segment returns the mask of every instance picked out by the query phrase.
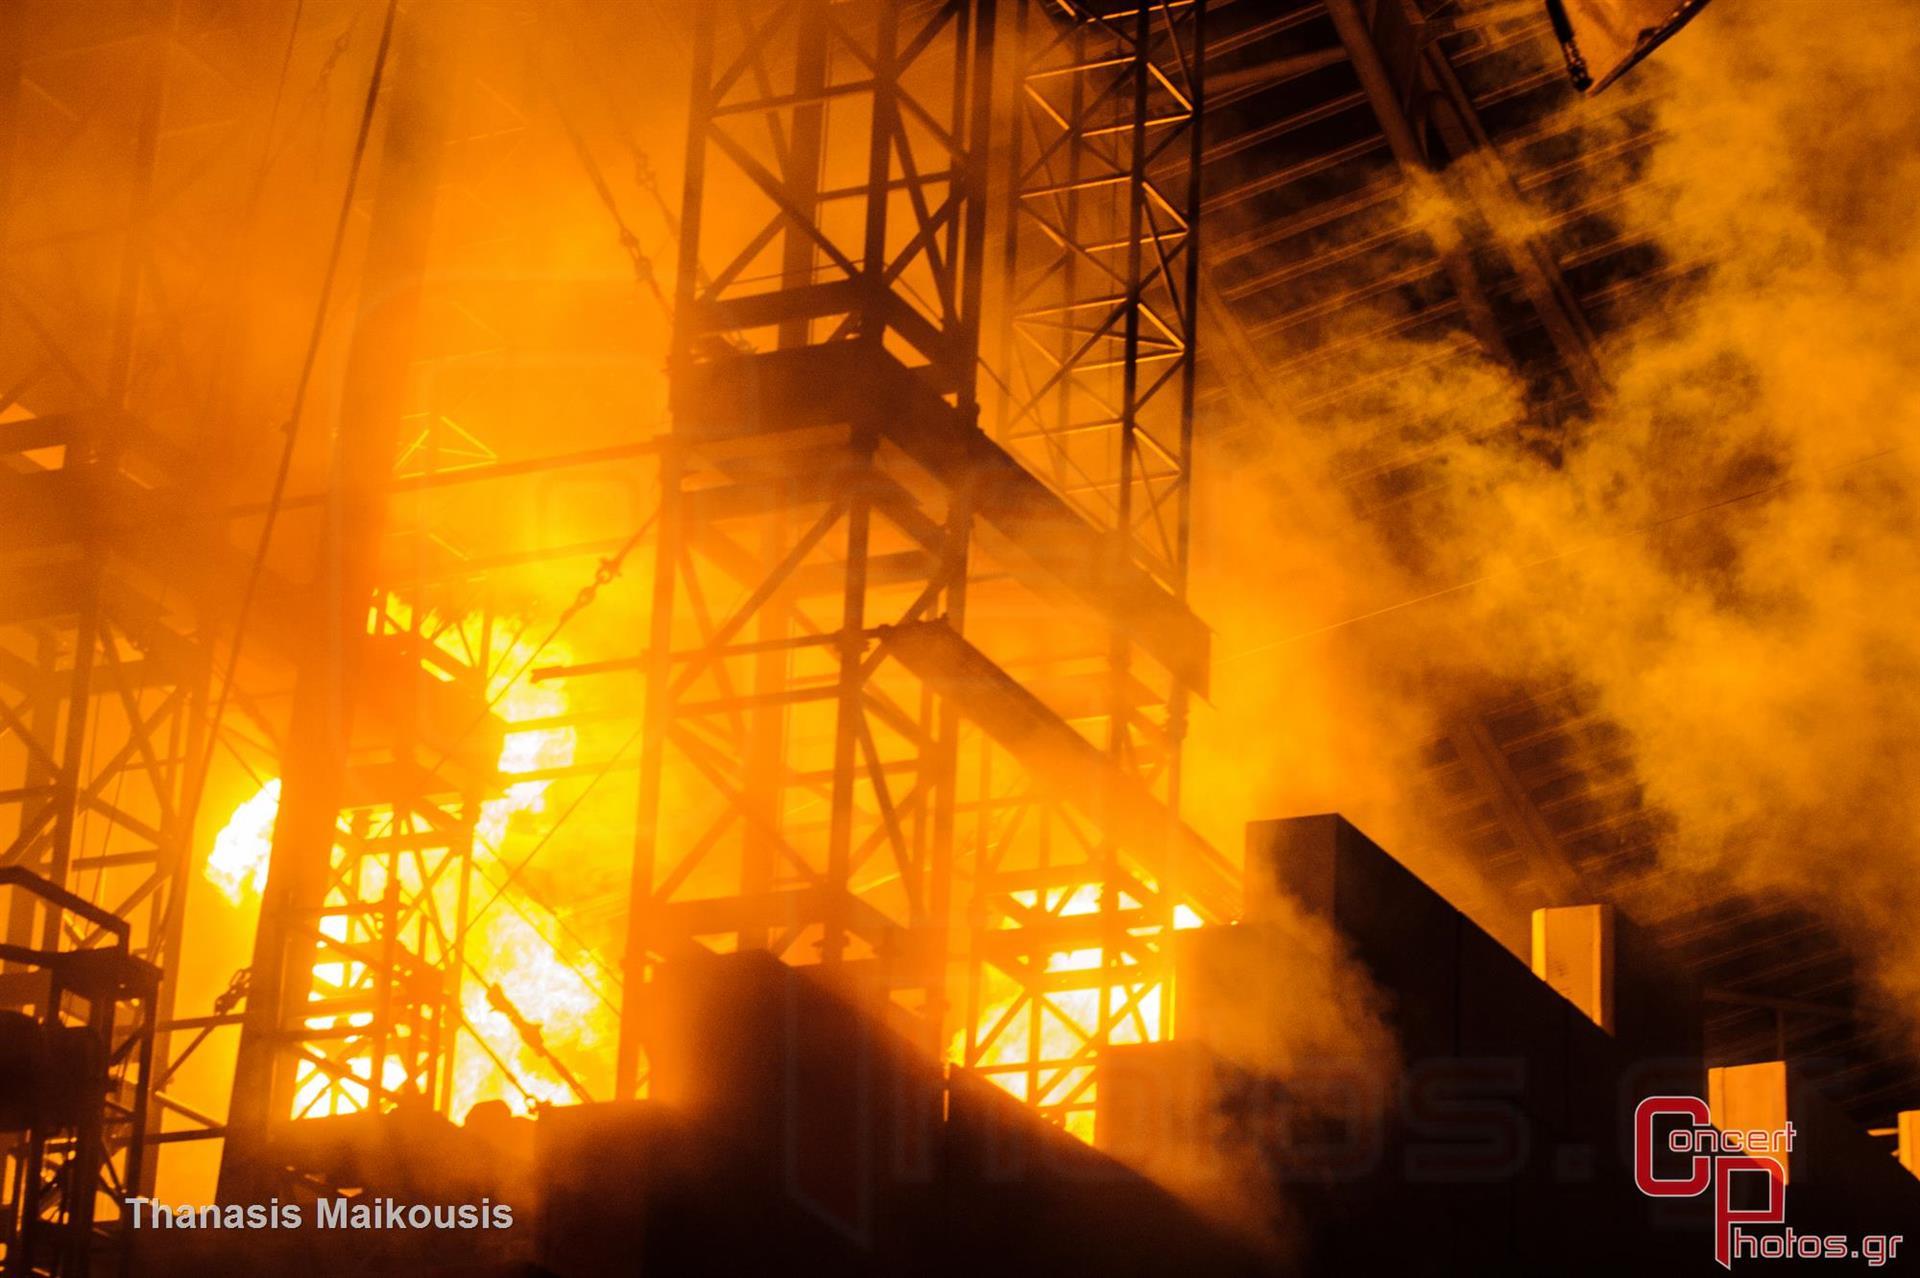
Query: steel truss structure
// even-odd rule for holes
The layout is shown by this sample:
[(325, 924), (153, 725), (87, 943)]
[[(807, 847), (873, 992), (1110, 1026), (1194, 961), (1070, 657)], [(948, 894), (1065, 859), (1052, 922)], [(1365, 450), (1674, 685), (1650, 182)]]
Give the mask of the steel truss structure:
[[(469, 264), (502, 239), (523, 182), (528, 86), (506, 76), (540, 79), (515, 44), (506, 69), (483, 58), (476, 29), (524, 31), (525, 5), (474, 5), (461, 32), (435, 9), (399, 8), (381, 113), (385, 149), (367, 156), (373, 201), (361, 295), (394, 300), (371, 315), (357, 314), (343, 378), (350, 400), (341, 417), (360, 430), (343, 447), (339, 488), (321, 498), (339, 540), (315, 565), (326, 594), (303, 613), (319, 636), (289, 646), (300, 660), (269, 877), (245, 997), (240, 1050), (228, 1120), (206, 1131), (225, 1138), (220, 1194), (229, 1199), (340, 1188), (336, 1153), (370, 1129), (352, 1119), (406, 1109), (457, 1120), (477, 1077), (498, 1078), (516, 1099), (533, 1099), (524, 1075), (532, 1058), (549, 1089), (583, 1101), (590, 1094), (499, 982), (511, 959), (487, 952), (475, 933), (491, 908), (523, 914), (530, 898), (500, 857), (514, 784), (536, 784), (586, 768), (502, 777), (503, 742), (523, 731), (503, 703), (539, 654), (495, 607), (496, 591), (516, 571), (549, 572), (554, 561), (609, 552), (602, 542), (556, 548), (513, 540), (502, 553), (470, 555), (433, 499), (464, 488), (511, 483), (511, 501), (528, 502), (565, 474), (652, 456), (645, 443), (502, 461), (491, 441), (543, 394), (587, 395), (633, 370), (577, 345), (555, 351), (500, 348), (514, 307), (552, 300), (523, 275), (493, 276)], [(416, 333), (452, 310), (463, 322), (424, 345)], [(475, 1019), (503, 1019), (518, 1040), (483, 1037)], [(591, 287), (561, 297), (567, 306), (605, 306)]]
[[(7, 897), (0, 939), (0, 1014), (25, 1015), (51, 1033), (76, 1023), (97, 1043), (101, 1086), (67, 1124), (42, 1121), (18, 1133), (0, 1132), (0, 1233), (9, 1273), (80, 1273), (121, 1245), (119, 1201), (152, 1185), (151, 1137), (158, 1132), (164, 1095), (149, 1096), (156, 1025), (168, 1014), (174, 991), (159, 978), (176, 967), (182, 934), (182, 889), (190, 855), (184, 786), (203, 738), (205, 665), (198, 648), (141, 606), (102, 553), (89, 564), (73, 564), (80, 589), (68, 602), (25, 590), (8, 601), (5, 635), (31, 643), (24, 653), (7, 648), (0, 677), (0, 752), (11, 774), (0, 794), (10, 810), (0, 875), (21, 876)], [(75, 466), (40, 472), (41, 483), (98, 477), (94, 468)]]
[[(255, 1197), (315, 1168), (286, 1136), (294, 1119), (417, 1106), (454, 1113), (456, 1047), (483, 978), (462, 947), (509, 883), (473, 842), (502, 786), (493, 593), (513, 573), (602, 556), (587, 598), (643, 543), (637, 510), (576, 520), (611, 491), (658, 494), (644, 651), (557, 673), (643, 672), (648, 696), (553, 717), (632, 728), (641, 751), (624, 991), (617, 1085), (628, 1096), (644, 1082), (647, 982), (656, 964), (699, 948), (764, 948), (890, 1000), (903, 1029), (1085, 1134), (1093, 1128), (1100, 1052), (1165, 1030), (1170, 929), (1238, 913), (1237, 875), (1178, 819), (1186, 701), (1207, 686), (1207, 634), (1186, 603), (1199, 302), (1244, 420), (1322, 413), (1373, 413), (1434, 340), (1520, 368), (1537, 412), (1575, 414), (1603, 390), (1588, 346), (1612, 309), (1686, 273), (1610, 222), (1609, 203), (1644, 182), (1645, 97), (1569, 114), (1548, 25), (1530, 10), (1471, 0), (1204, 5), (1197, 0), (725, 0), (701, 6), (684, 207), (662, 217), (678, 238), (670, 435), (653, 438), (652, 363), (607, 279), (553, 283), (466, 269), (513, 235), (526, 190), (548, 185), (526, 127), (555, 108), (614, 225), (648, 316), (668, 307), (653, 267), (576, 120), (592, 66), (494, 68), (434, 194), (436, 103), (387, 92), (362, 289), (404, 295), (429, 253), (467, 253), (427, 302), (460, 313), (418, 351), (404, 314), (378, 315), (353, 367), (341, 491), (299, 499), (343, 529), (322, 602), (267, 573), (248, 630), (277, 661), (303, 666), (293, 725), (238, 690), (233, 707), (284, 753), (283, 821), (256, 958), (205, 1016), (172, 1014), (191, 826), (208, 748), (211, 653), (232, 634), (231, 587), (250, 567), (219, 509), (247, 419), (215, 393), (228, 342), (246, 279), (221, 269), (244, 193), (295, 138), (323, 148), (328, 78), (374, 47), (359, 5), (308, 2), (288, 36), (288, 64), (320, 76), (266, 137), (275, 59), (195, 5), (145, 0), (101, 14), (34, 0), (0, 8), (0, 865), (34, 877), (0, 916), (0, 1009), (90, 1026), (117, 1078), (102, 1111), (8, 1150), (9, 1264), (74, 1273), (111, 1238), (122, 1192), (153, 1184), (153, 1149), (231, 1136), (225, 1194)], [(1637, 796), (1571, 784), (1561, 754), (1604, 754), (1591, 713), (1534, 693), (1455, 732), (1435, 771), (1492, 825), (1474, 837), (1530, 891), (1650, 856), (1654, 838)], [(470, 557), (424, 501), (411, 528), (391, 496), (511, 483), (514, 502), (566, 505), (569, 545), (532, 544), (510, 527)], [(1437, 480), (1435, 436), (1459, 423), (1416, 421), (1383, 431), (1339, 482), (1373, 518), (1401, 518)], [(194, 1112), (168, 1084), (208, 1034), (245, 1024), (232, 1116)], [(571, 454), (510, 456), (516, 418), (569, 422)], [(516, 776), (595, 782), (635, 767), (622, 751)], [(1489, 236), (1478, 222), (1518, 202), (1545, 210), (1538, 234)], [(1467, 211), (1452, 227), (1418, 216), (1434, 179)], [(486, 999), (540, 1056), (540, 1030), (493, 984)], [(540, 308), (542, 376), (525, 376), (529, 342), (515, 312)], [(469, 10), (525, 34), (529, 9), (506, 0)], [(658, 197), (654, 167), (626, 127), (639, 195)], [(549, 1051), (552, 1079), (583, 1100), (589, 1090)], [(1870, 1079), (1875, 1105), (1907, 1084)]]
[[(123, 925), (127, 954), (161, 974), (158, 989), (138, 1005), (158, 1063), (126, 1074), (141, 1094), (109, 1101), (140, 1112), (139, 1142), (111, 1122), (101, 1201), (85, 1205), (99, 1229), (112, 1231), (125, 1192), (153, 1190), (158, 1152), (180, 1142), (224, 1139), (228, 1122), (169, 1095), (169, 1082), (212, 1033), (240, 1025), (249, 979), (244, 969), (210, 1015), (174, 1016), (186, 877), (208, 739), (212, 643), (231, 639), (232, 594), (250, 567), (215, 519), (233, 431), (221, 360), (239, 360), (230, 331), (246, 281), (228, 257), (275, 151), (306, 130), (348, 43), (329, 34), (319, 76), (278, 137), (263, 135), (267, 70), (222, 61), (248, 35), (166, 0), (153, 0), (113, 15), (8, 6), (33, 39), (6, 32), (7, 145), (0, 331), (27, 362), (6, 365), (0, 401), (0, 506), (7, 510), (0, 572), (0, 864), (30, 871)], [(327, 1113), (400, 1097), (441, 1104), (448, 1090), (473, 824), (498, 746), (474, 661), (426, 610), (395, 617), (390, 595), (370, 637), (364, 721), (379, 725), (381, 764), (357, 768), (340, 800), (336, 849), (308, 917), (312, 1010), (287, 1042), (288, 1112)], [(298, 653), (314, 640), (313, 600), (267, 572), (250, 619), (255, 652)], [(15, 893), (5, 943), (91, 952), (114, 932)], [(12, 959), (0, 964), (0, 1005), (39, 1014), (44, 981)], [(421, 438), (403, 468), (421, 482), (449, 459), (439, 440)], [(230, 708), (274, 738), (280, 729), (239, 689)], [(488, 758), (480, 771), (443, 747), (458, 719), (464, 746)], [(138, 90), (123, 101), (90, 94), (88, 86), (119, 77)], [(78, 207), (101, 211), (99, 223), (72, 228)], [(113, 288), (97, 287), (101, 264), (115, 265)], [(57, 1272), (73, 1272), (77, 1253), (61, 1252)], [(216, 334), (203, 348), (181, 336)]]
[[(11, 4), (0, 18), (0, 331), (18, 357), (0, 371), (0, 871), (14, 883), (0, 927), (0, 1007), (58, 1034), (75, 1023), (98, 1044), (102, 1087), (71, 1120), (31, 1128), (19, 1144), (5, 1136), (6, 1229), (0, 1233), (6, 1273), (81, 1273), (123, 1242), (122, 1198), (152, 1187), (152, 1149), (166, 1097), (150, 1093), (151, 1060), (173, 1002), (190, 846), (190, 795), (204, 745), (208, 671), (201, 578), (180, 569), (178, 540), (151, 533), (174, 512), (195, 457), (174, 426), (148, 411), (191, 374), (157, 355), (191, 320), (212, 324), (221, 308), (192, 286), (208, 248), (201, 224), (218, 207), (208, 183), (232, 147), (223, 80), (172, 3), (128, 5), (103, 24)], [(131, 87), (126, 95), (102, 96), (91, 87), (111, 78)], [(92, 216), (75, 230), (76, 207)]]
[[(664, 462), (626, 988), (639, 989), (651, 961), (692, 942), (763, 948), (808, 961), (885, 966), (884, 984), (915, 993), (933, 1025), (940, 1023), (953, 816), (956, 721), (876, 646), (880, 626), (965, 615), (971, 512), (901, 441), (903, 431), (961, 449), (973, 428), (992, 7), (985, 3), (834, 5), (806, 0), (794, 6), (723, 5), (699, 18), (674, 345), (674, 447)], [(640, 1073), (640, 1019), (624, 1017), (617, 1090), (631, 1095)], [(729, 578), (737, 598), (709, 600)]]
[[(371, 629), (372, 666), (388, 673), (369, 681), (408, 701), (381, 716), (380, 747), (352, 768), (318, 905), (295, 925), (310, 938), (312, 985), (301, 1011), (305, 1035), (295, 1035), (293, 1119), (387, 1109), (404, 1104), (447, 1111), (464, 972), (461, 953), (473, 889), (473, 846), (480, 805), (492, 781), (490, 758), (498, 753), (498, 731), (480, 732), (450, 748), (450, 731), (487, 718), (483, 685), (488, 656), (483, 628), (477, 651), (426, 610), (402, 609), (387, 595)], [(431, 683), (418, 678), (423, 667), (438, 676)]]
[(1007, 157), (1015, 176), (1008, 189), (1003, 410), (996, 435), (1092, 521), (1115, 532), (1124, 554), (1177, 594), (1184, 589), (1189, 538), (1200, 184), (1198, 180), (1204, 77), (1204, 4), (1166, 0), (1135, 5), (1068, 5), (1073, 21), (1062, 21), (1045, 8), (1022, 8), (1015, 121)]
[[(1013, 54), (997, 365), (995, 437), (1105, 535), (1104, 551), (1122, 571), (1139, 570), (1184, 605), (1190, 540), (1205, 54), (1204, 2), (1076, 3), (1019, 5)], [(1168, 974), (1158, 939), (1174, 906), (1151, 877), (1128, 876), (1112, 835), (1086, 836), (1053, 805), (1025, 818), (1070, 849), (985, 859), (974, 943), (985, 950), (1017, 949), (993, 965), (997, 971), (1085, 970), (1076, 985), (1051, 977), (1052, 999), (1034, 986), (971, 1032), (969, 1056), (990, 1060), (1008, 1055), (1009, 1029), (1028, 1040), (1011, 1057), (1029, 1062), (1045, 1059), (1048, 1020), (1067, 1026), (1071, 1055), (1005, 1079), (1027, 1097), (1058, 1095), (1085, 1115), (1095, 1076), (1082, 1065), (1106, 1043), (1157, 1037), (1164, 1027)], [(1139, 660), (1128, 615), (1113, 617), (1103, 664), (1087, 669), (1094, 686), (1073, 713), (1076, 726), (1107, 753), (1118, 772), (1177, 812), (1188, 696), (1205, 688), (1205, 673)], [(1036, 911), (1082, 931), (1071, 949), (1019, 951), (1015, 942)]]
[[(1066, 272), (1031, 265), (1026, 241), (1042, 212), (1000, 228), (1025, 336), (1045, 325), (1077, 336), (1048, 376), (1026, 369), (992, 436), (981, 429), (979, 357), (991, 196), (987, 188), (998, 6), (985, 0), (918, 5), (728, 3), (703, 13), (698, 39), (675, 331), (673, 447), (667, 459), (647, 657), (648, 692), (618, 1091), (631, 1095), (643, 1078), (643, 986), (653, 964), (696, 946), (769, 948), (790, 961), (840, 966), (854, 985), (890, 993), (910, 1033), (1089, 1131), (1096, 1060), (1106, 1042), (1158, 1036), (1163, 980), (1158, 943), (1184, 905), (1198, 918), (1232, 914), (1233, 877), (1175, 815), (1177, 732), (1145, 715), (1205, 685), (1206, 633), (1183, 604), (1192, 348), (1190, 182), (1161, 163), (1175, 151), (1187, 165), (1199, 99), (1197, 55), (1172, 74), (1182, 118), (1114, 131), (1142, 93), (1158, 105), (1168, 74), (1157, 62), (1198, 32), (1197, 8), (1183, 4), (1105, 17), (1014, 13), (1044, 44), (1022, 73), (1022, 92), (1056, 77), (1096, 79), (1102, 88), (1024, 174), (1036, 207), (1053, 166), (1067, 163), (1097, 195), (1064, 193), (1080, 243)], [(1118, 478), (1114, 489), (1049, 486), (1019, 459), (1056, 424), (1100, 416), (1046, 445)], [(1129, 26), (1139, 55), (1115, 71), (1060, 61), (1053, 48), (1093, 49), (1112, 20)], [(1084, 250), (1104, 273), (1100, 288), (1082, 288)], [(1134, 212), (1098, 211), (1113, 187)]]
[(43, 1065), (24, 1090), (0, 1102), (0, 1129), (13, 1129), (19, 1139), (8, 1147), (0, 1187), (0, 1222), (4, 1222), (6, 1273), (28, 1275), (86, 1273), (96, 1258), (126, 1261), (119, 1212), (99, 1209), (144, 1188), (150, 1095), (160, 968), (132, 954), (130, 924), (112, 913), (17, 866), (0, 868), (0, 892), (8, 901), (10, 918), (47, 938), (36, 944), (0, 943), (9, 988), (8, 1030), (35, 1045)]
[(291, 1142), (290, 1123), (305, 1118), (390, 1110), (403, 1104), (444, 1113), (451, 1088), (475, 827), (483, 797), (493, 789), (501, 730), (488, 711), (485, 626), (477, 650), (421, 602), (379, 592), (387, 488), (396, 464), (419, 461), (408, 446), (407, 383), (451, 109), (441, 77), (454, 62), (450, 33), (412, 13), (389, 11), (372, 82), (393, 76), (361, 292), (363, 302), (347, 358), (333, 518), (314, 576), (329, 587), (299, 661), (269, 877), (263, 894), (221, 1168), (220, 1194), (228, 1202), (313, 1184), (315, 1171)]
[[(1093, 13), (980, 1), (803, 3), (721, 5), (702, 33), (673, 352), (675, 431), (664, 447), (628, 979), (690, 946), (764, 946), (890, 992), (912, 1032), (1077, 1125), (1091, 1121), (1093, 1065), (1103, 1044), (1159, 1032), (1159, 941), (1183, 907), (1206, 919), (1234, 913), (1232, 875), (1176, 818), (1180, 704), (1205, 682), (1206, 632), (1183, 603), (1192, 353), (1189, 143), (1200, 110), (1197, 5)], [(284, 749), (280, 820), (254, 963), (208, 1016), (172, 1017), (164, 977), (155, 1004), (159, 1088), (143, 1127), (157, 1142), (226, 1139), (223, 1196), (290, 1184), (277, 1141), (291, 1118), (415, 1104), (446, 1110), (465, 983), (475, 821), (496, 789), (501, 726), (488, 712), (491, 620), (463, 630), (428, 610), (437, 583), (468, 599), (484, 564), (377, 562), (384, 492), (467, 482), (498, 460), (478, 433), (396, 390), (412, 353), (405, 314), (376, 316), (345, 374), (354, 421), (378, 426), (343, 443), (344, 489), (325, 499), (343, 531), (327, 601), (265, 576), (252, 627), (303, 670), (290, 725), (238, 698), (235, 704)], [(222, 307), (167, 274), (203, 270), (167, 219), (198, 173), (179, 138), (248, 141), (208, 111), (248, 101), (263, 85), (175, 84), (214, 74), (176, 7), (156, 0), (101, 50), (147, 76), (145, 105), (112, 126), (169, 177), (94, 203), (131, 210), (108, 234), (129, 262), (104, 350), (83, 349), (27, 287), (58, 288), (58, 204), (42, 219), (16, 171), (6, 199), (9, 261), (5, 322), (44, 339), (41, 366), (6, 370), (0, 438), (34, 543), (7, 546), (0, 743), (9, 856), (128, 920), (130, 953), (173, 973), (198, 765), (207, 753), (211, 653), (248, 566), (220, 528), (180, 530), (179, 510), (217, 504), (172, 477), (213, 476), (230, 423), (139, 416), (147, 400), (176, 416), (192, 397), (151, 379), (198, 363), (141, 353), (156, 336), (193, 328), (165, 306)], [(387, 123), (363, 291), (417, 278), (432, 208), (432, 146)], [(243, 1041), (230, 1115), (202, 1114), (166, 1097), (166, 1078), (212, 1032), (240, 1025)], [(1079, 102), (1064, 133), (1022, 124), (1025, 195), (1003, 201), (986, 168), (1017, 90)], [(981, 376), (983, 317), (1011, 313), (995, 334), (1079, 331), (1067, 374), (1050, 385), (1031, 360)], [(638, 998), (622, 1029), (620, 1084), (636, 1087), (643, 1059)], [(1047, 226), (1080, 238), (1063, 275), (1042, 264)], [(25, 102), (63, 80), (29, 65), (7, 67)], [(432, 116), (434, 104), (398, 101), (418, 74), (396, 77), (382, 112)], [(1043, 191), (1061, 163), (1085, 178), (1085, 191)], [(1125, 65), (1079, 65), (1109, 46), (1140, 49)], [(1095, 408), (1103, 424), (1060, 434), (1046, 428)], [(453, 360), (445, 393), (469, 393)], [(151, 1158), (124, 1183), (150, 1184)]]

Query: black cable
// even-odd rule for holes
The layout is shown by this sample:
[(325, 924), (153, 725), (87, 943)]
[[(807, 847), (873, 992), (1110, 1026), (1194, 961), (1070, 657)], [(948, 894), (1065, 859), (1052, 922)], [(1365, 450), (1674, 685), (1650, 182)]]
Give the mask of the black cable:
[(660, 285), (653, 262), (620, 212), (615, 196), (585, 139), (567, 111), (551, 80), (541, 71), (535, 71), (555, 105), (559, 120), (599, 199), (615, 224), (618, 242), (629, 257), (636, 282), (649, 292), (671, 323), (672, 307)]

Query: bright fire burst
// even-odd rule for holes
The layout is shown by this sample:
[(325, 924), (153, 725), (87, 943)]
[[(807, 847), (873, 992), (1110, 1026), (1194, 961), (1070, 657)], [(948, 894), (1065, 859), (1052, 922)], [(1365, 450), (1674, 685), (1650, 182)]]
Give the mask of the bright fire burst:
[[(563, 689), (523, 678), (536, 652), (514, 629), (496, 621), (490, 640), (489, 696), (506, 729), (497, 763), (506, 787), (480, 807), (474, 834), (477, 915), (464, 948), (477, 969), (461, 972), (460, 1012), (466, 1029), (476, 1040), (457, 1051), (448, 1105), (458, 1115), (482, 1100), (502, 1099), (515, 1109), (580, 1099), (553, 1059), (576, 1071), (606, 1059), (617, 1032), (616, 982), (603, 956), (576, 943), (561, 919), (511, 885), (494, 897), (509, 870), (551, 827), (548, 773), (573, 764), (577, 736), (563, 721), (570, 705)], [(1067, 1131), (1093, 1139), (1094, 1063), (1090, 1045), (1101, 1036), (1103, 950), (1095, 947), (1049, 953), (1043, 963), (1049, 974), (1088, 973), (1084, 983), (1034, 994), (991, 966), (984, 968), (970, 1053), (974, 1067), (1016, 1097), (1052, 1112)], [(236, 906), (254, 905), (264, 886), (282, 784), (273, 778), (241, 804), (217, 836), (204, 871), (208, 880)], [(1128, 960), (1106, 986), (1107, 1042), (1121, 1045), (1164, 1037), (1164, 981), (1128, 971)], [(1012, 894), (1025, 910), (1061, 917), (1093, 914), (1100, 909), (1100, 887), (1089, 885)], [(451, 656), (464, 661), (482, 649), (479, 619), (470, 616), (453, 625), (420, 627)], [(315, 966), (316, 985), (350, 986), (348, 963)], [(364, 900), (384, 885), (384, 870), (371, 859), (359, 888)], [(328, 1081), (308, 1068), (298, 1096), (303, 1104), (324, 1092)], [(387, 623), (411, 624), (410, 609), (389, 597), (384, 613)], [(495, 984), (532, 1033), (524, 1033), (490, 995)], [(1199, 917), (1184, 904), (1175, 908), (1173, 929), (1199, 926)], [(381, 1070), (389, 1087), (405, 1084), (405, 1070), (389, 1059)], [(949, 1060), (967, 1060), (968, 1035), (954, 1033)], [(329, 935), (344, 942), (345, 917), (329, 915)], [(563, 665), (568, 656), (555, 644), (540, 656)], [(334, 1101), (332, 1112), (360, 1106)], [(364, 1012), (347, 1020), (366, 1025)], [(1157, 924), (1134, 932), (1159, 933)]]
[(273, 831), (278, 813), (281, 785), (279, 777), (265, 782), (253, 796), (242, 803), (216, 837), (204, 871), (205, 877), (233, 904), (240, 905), (258, 896), (264, 888)]
[[(461, 972), (461, 1010), (467, 1030), (481, 1041), (458, 1050), (449, 1109), (459, 1115), (482, 1100), (501, 1099), (522, 1112), (531, 1104), (579, 1099), (554, 1066), (488, 997), (494, 982), (552, 1055), (578, 1069), (607, 1055), (615, 1029), (610, 968), (596, 951), (565, 942), (560, 920), (535, 906), (511, 884), (493, 900), (511, 865), (547, 831), (549, 778), (526, 775), (571, 766), (577, 738), (571, 726), (553, 724), (569, 710), (565, 692), (524, 679), (536, 650), (514, 627), (494, 621), (487, 693), (506, 729), (498, 760), (506, 789), (482, 804), (474, 828), (476, 910), (464, 950), (476, 968)], [(235, 906), (255, 906), (265, 885), (282, 784), (274, 777), (240, 805), (216, 837), (204, 875)], [(423, 617), (421, 627), (446, 654), (464, 662), (480, 649), (480, 620), (470, 616), (453, 625), (435, 625)], [(316, 965), (316, 983), (341, 986), (351, 975), (336, 963)], [(303, 1106), (326, 1086), (310, 1069), (297, 1089), (296, 1106)], [(386, 621), (409, 624), (411, 609), (391, 596), (383, 602)], [(389, 1087), (403, 1080), (405, 1071), (390, 1059), (382, 1069)], [(568, 657), (558, 644), (539, 654), (544, 660), (564, 662)], [(363, 873), (384, 878), (378, 860), (369, 860)], [(380, 884), (362, 880), (362, 896), (380, 891)], [(495, 1061), (504, 1061), (515, 1077), (506, 1078)], [(322, 923), (344, 925), (344, 918), (330, 916)]]

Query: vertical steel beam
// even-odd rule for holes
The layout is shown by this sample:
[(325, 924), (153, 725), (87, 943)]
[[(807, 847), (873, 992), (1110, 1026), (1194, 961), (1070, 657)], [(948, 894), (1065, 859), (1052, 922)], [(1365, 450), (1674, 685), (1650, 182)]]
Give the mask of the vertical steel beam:
[[(685, 539), (685, 504), (681, 490), (683, 464), (678, 447), (669, 443), (660, 461), (661, 499), (649, 625), (634, 853), (629, 890), (627, 934), (622, 960), (623, 992), (616, 1063), (615, 1098), (633, 1097), (639, 1088), (644, 1037), (642, 994), (648, 980), (654, 888), (658, 866), (663, 780), (672, 693), (675, 584)], [(699, 217), (694, 160), (688, 160), (689, 199), (686, 206), (696, 226)], [(684, 246), (693, 244), (693, 236), (683, 237), (681, 284), (683, 300), (690, 295), (692, 276)], [(710, 17), (702, 16), (701, 29), (710, 35)]]
[(312, 985), (316, 916), (324, 897), (344, 792), (385, 510), (385, 489), (394, 464), (445, 139), (447, 63), (452, 15), (422, 5), (400, 10), (394, 20), (392, 86), (363, 270), (335, 435), (326, 534), (314, 576), (327, 602), (326, 623), (300, 665), (284, 762), (282, 800), (253, 953), (252, 981), (236, 1067), (219, 1193), (224, 1201), (245, 1201), (268, 1170), (261, 1164), (271, 1130), (290, 1115), (298, 1053), (296, 1037)]
[[(949, 907), (957, 719), (874, 649), (871, 626), (904, 596), (909, 617), (963, 613), (970, 506), (964, 495), (910, 495), (880, 443), (906, 377), (938, 398), (916, 402), (926, 428), (963, 442), (974, 422), (993, 0), (936, 3), (725, 0), (698, 10), (673, 351), (675, 438), (662, 475), (665, 498), (651, 627), (618, 1091), (630, 1096), (641, 1083), (643, 985), (654, 961), (702, 941), (854, 969), (916, 999), (937, 1025), (945, 1005), (924, 939)], [(817, 399), (841, 402), (833, 445), (820, 443)], [(724, 202), (728, 221), (702, 216)]]

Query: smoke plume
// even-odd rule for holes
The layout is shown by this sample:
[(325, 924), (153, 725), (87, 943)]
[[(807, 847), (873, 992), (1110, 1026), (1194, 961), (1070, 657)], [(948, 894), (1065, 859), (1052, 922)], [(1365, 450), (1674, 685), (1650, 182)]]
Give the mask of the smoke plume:
[[(1577, 683), (1627, 736), (1643, 801), (1663, 818), (1661, 892), (1714, 882), (1798, 896), (1840, 927), (1891, 994), (1911, 1005), (1920, 988), (1911, 845), (1920, 813), (1913, 777), (1920, 740), (1920, 563), (1912, 450), (1920, 409), (1909, 371), (1920, 362), (1920, 265), (1911, 194), (1920, 175), (1920, 98), (1910, 88), (1920, 31), (1897, 0), (1826, 6), (1727, 3), (1717, 5), (1614, 92), (1653, 87), (1654, 141), (1640, 182), (1621, 196), (1617, 224), (1691, 282), (1604, 333), (1596, 356), (1609, 390), (1590, 414), (1560, 426), (1529, 410), (1525, 388), (1491, 360), (1455, 354), (1375, 407), (1421, 427), (1445, 478), (1411, 529), (1315, 517), (1296, 502), (1339, 459), (1361, 455), (1392, 423), (1380, 412), (1272, 423), (1287, 461), (1227, 485), (1264, 495), (1265, 516), (1215, 526), (1226, 603), (1211, 601), (1232, 686), (1261, 689), (1197, 730), (1203, 752), (1215, 731), (1240, 741), (1237, 800), (1285, 810), (1342, 806), (1437, 881), (1459, 862), (1419, 863), (1421, 844), (1442, 844), (1397, 780), (1462, 689), (1480, 682)], [(1527, 209), (1478, 210), (1497, 235), (1538, 230)], [(1297, 403), (1311, 388), (1280, 384), (1274, 397)], [(1595, 113), (1587, 145), (1613, 128)]]

